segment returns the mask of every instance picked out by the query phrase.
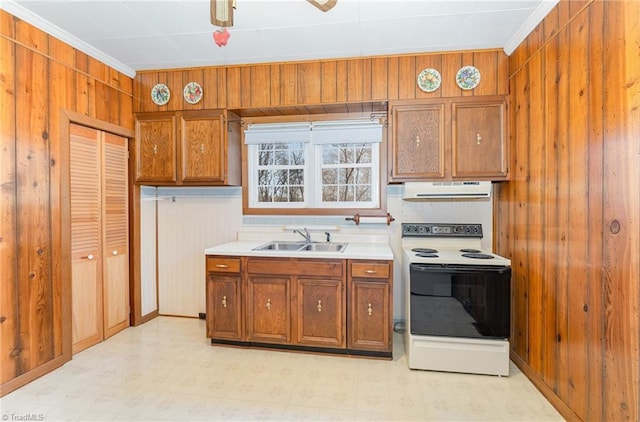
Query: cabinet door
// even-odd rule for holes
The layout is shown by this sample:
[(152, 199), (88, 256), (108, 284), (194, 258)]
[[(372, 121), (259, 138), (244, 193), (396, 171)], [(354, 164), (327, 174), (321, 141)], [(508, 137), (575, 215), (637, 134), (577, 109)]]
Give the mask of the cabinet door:
[(456, 178), (472, 179), (481, 178), (503, 179), (507, 177), (507, 158), (505, 138), (506, 129), (505, 110), (505, 101), (497, 102), (471, 103), (452, 103), (453, 118), (452, 150), (453, 154), (453, 167), (452, 176)]
[(241, 278), (239, 274), (218, 274), (209, 272), (207, 283), (207, 337), (214, 339), (242, 340), (241, 298), (240, 289)]
[(220, 111), (209, 111), (184, 112), (181, 117), (182, 172), (182, 182), (224, 182), (226, 174), (225, 163), (225, 149), (224, 145), (225, 135), (224, 114)]
[(291, 293), (291, 282), (289, 277), (270, 277), (254, 276), (248, 278), (247, 289), (247, 301), (246, 305), (247, 313), (247, 336), (249, 341), (256, 341), (270, 343), (289, 343), (291, 336), (291, 317), (290, 313)]
[(349, 327), (350, 325), (348, 348), (351, 349), (377, 351), (391, 351), (392, 345), (390, 311), (390, 288), (389, 283), (381, 281), (375, 281), (364, 279), (355, 279), (351, 281)]
[(391, 145), (391, 181), (404, 181), (443, 178), (445, 174), (444, 159), (445, 138), (444, 134), (445, 122), (444, 105), (440, 103), (434, 104), (406, 105), (392, 106)]
[(129, 274), (128, 233), (128, 154), (127, 139), (122, 137), (107, 133), (103, 133), (102, 210), (104, 249), (103, 261), (104, 269), (103, 276), (104, 310), (104, 336), (107, 338), (129, 326)]
[(101, 235), (100, 220), (101, 213), (100, 152), (100, 131), (72, 124), (70, 128), (70, 185), (72, 292), (72, 352), (76, 353), (103, 340), (102, 271)]
[(297, 285), (297, 328), (296, 343), (306, 345), (340, 348), (345, 348), (345, 326), (346, 320), (343, 309), (344, 305), (344, 294), (343, 283), (341, 279), (312, 279), (300, 278)]
[(136, 182), (162, 183), (176, 182), (176, 134), (175, 123), (176, 119), (174, 113), (153, 113), (146, 115), (139, 115), (136, 119), (135, 129), (136, 137)]

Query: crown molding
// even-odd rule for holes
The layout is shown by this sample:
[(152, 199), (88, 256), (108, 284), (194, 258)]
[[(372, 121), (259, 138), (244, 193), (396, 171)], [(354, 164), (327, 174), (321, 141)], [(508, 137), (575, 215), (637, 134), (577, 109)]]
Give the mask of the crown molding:
[(132, 78), (136, 76), (136, 71), (128, 66), (81, 40), (75, 36), (63, 30), (57, 26), (35, 14), (12, 0), (2, 0), (0, 3), (0, 8), (32, 25), (54, 37), (83, 52), (107, 65)]

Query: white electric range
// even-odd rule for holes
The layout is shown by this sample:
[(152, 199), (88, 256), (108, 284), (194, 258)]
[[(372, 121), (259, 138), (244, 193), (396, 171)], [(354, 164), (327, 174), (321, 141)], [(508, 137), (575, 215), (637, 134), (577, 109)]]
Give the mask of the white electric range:
[(482, 226), (478, 224), (402, 223), (403, 277), (407, 286), (405, 346), (409, 368), (417, 369), (507, 376), (509, 372), (510, 298), (511, 265), (508, 259), (481, 248)]

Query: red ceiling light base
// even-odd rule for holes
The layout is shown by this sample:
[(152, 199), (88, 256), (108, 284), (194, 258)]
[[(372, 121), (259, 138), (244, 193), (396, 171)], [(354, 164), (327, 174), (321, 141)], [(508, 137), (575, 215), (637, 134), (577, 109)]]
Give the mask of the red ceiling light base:
[(231, 34), (229, 32), (226, 28), (222, 28), (224, 29), (217, 30), (213, 32), (213, 38), (217, 46), (220, 47), (226, 46)]

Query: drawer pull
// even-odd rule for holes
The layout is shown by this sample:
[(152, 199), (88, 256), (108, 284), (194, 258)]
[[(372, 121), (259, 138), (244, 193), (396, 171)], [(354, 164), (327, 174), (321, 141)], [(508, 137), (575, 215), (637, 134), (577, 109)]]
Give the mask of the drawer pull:
[(376, 274), (377, 271), (370, 269), (368, 269), (364, 271), (366, 272), (364, 273), (369, 274)]
[(158, 147), (157, 144), (154, 144), (153, 148), (152, 149), (154, 155), (156, 155), (158, 151)]
[(476, 144), (479, 145), (481, 144), (482, 138), (481, 134), (479, 133), (477, 133), (476, 136)]
[(94, 255), (93, 254), (89, 254), (86, 258), (89, 260), (93, 260), (94, 259)]
[(227, 297), (225, 296), (223, 296), (222, 301), (222, 305), (225, 309), (227, 306)]
[(318, 304), (317, 306), (318, 312), (322, 312), (322, 301), (320, 300), (318, 300)]
[(222, 268), (220, 269), (229, 268), (229, 265), (225, 264), (215, 264), (216, 268)]
[(267, 299), (266, 308), (269, 310), (271, 310), (271, 302), (270, 298)]
[(371, 303), (368, 303), (368, 307), (367, 311), (369, 316), (371, 316), (373, 312), (372, 305)]
[(112, 253), (112, 255), (117, 256), (118, 255), (118, 251), (117, 250), (113, 250)]
[(204, 144), (201, 144), (200, 148), (200, 152), (203, 153), (204, 153), (205, 149)]

